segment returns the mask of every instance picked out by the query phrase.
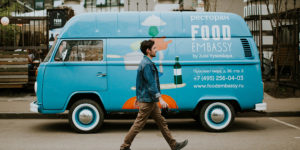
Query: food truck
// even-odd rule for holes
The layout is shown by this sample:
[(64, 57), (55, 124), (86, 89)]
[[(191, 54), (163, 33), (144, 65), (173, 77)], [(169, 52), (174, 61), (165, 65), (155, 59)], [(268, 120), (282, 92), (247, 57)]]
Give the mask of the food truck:
[(100, 129), (105, 117), (116, 112), (137, 112), (139, 107), (135, 105), (136, 97), (136, 77), (138, 65), (144, 56), (139, 49), (141, 41), (152, 39), (157, 47), (157, 56), (153, 60), (159, 71), (160, 83), (162, 98), (168, 103), (169, 111), (179, 115), (183, 112), (190, 112), (192, 117), (199, 121), (208, 131), (224, 131), (232, 125), (236, 113), (251, 110), (261, 111), (266, 110), (266, 103), (263, 103), (263, 85), (260, 64), (257, 47), (246, 23), (240, 16), (230, 13), (186, 12), (124, 12), (120, 13), (89, 13), (75, 16), (68, 21), (57, 38), (45, 59), (39, 66), (36, 85), (37, 100), (30, 104), (31, 111), (46, 114), (64, 113), (68, 109), (70, 126), (76, 131), (83, 133), (95, 132)]

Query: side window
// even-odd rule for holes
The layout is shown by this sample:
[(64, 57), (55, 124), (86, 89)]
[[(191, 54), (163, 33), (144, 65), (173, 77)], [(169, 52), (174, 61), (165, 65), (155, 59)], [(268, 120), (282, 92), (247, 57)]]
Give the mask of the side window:
[(67, 41), (62, 41), (57, 52), (55, 57), (55, 61), (75, 62), (82, 61), (102, 61), (103, 59), (103, 41), (99, 40), (65, 40)]

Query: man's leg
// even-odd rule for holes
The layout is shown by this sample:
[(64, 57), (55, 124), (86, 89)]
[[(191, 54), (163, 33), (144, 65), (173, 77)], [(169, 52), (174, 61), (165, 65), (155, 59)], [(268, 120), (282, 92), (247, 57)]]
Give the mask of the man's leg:
[(157, 103), (156, 103), (153, 110), (151, 114), (151, 117), (154, 119), (160, 130), (165, 139), (171, 148), (172, 149), (174, 149), (176, 145), (176, 141), (172, 136), (167, 124), (166, 120), (165, 119), (161, 114), (160, 108), (159, 108)]
[(133, 140), (138, 133), (142, 130), (146, 123), (148, 118), (150, 115), (152, 111), (155, 104), (156, 103), (139, 103), (139, 111), (136, 119), (134, 123), (131, 127), (124, 140), (124, 142), (121, 146), (121, 150), (122, 149), (129, 147), (128, 148), (130, 147)]

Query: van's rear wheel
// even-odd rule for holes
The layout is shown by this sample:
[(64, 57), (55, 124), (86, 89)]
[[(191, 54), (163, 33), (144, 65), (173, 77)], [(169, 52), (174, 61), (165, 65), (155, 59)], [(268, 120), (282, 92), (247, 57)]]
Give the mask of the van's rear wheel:
[(99, 105), (95, 101), (88, 99), (83, 99), (76, 102), (71, 106), (68, 118), (71, 126), (76, 132), (83, 133), (91, 133), (99, 131), (103, 123), (104, 119), (104, 115), (103, 111)]
[(224, 131), (228, 129), (232, 124), (234, 120), (235, 116), (235, 112), (233, 106), (228, 102), (208, 102), (201, 108), (200, 115), (199, 115), (201, 123), (206, 130), (211, 131), (217, 132), (220, 131)]

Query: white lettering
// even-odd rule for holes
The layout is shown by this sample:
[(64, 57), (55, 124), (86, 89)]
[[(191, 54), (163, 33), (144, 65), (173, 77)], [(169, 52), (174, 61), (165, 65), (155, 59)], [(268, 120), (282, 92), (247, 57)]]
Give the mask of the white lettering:
[(195, 53), (197, 51), (195, 50), (196, 46), (195, 43), (192, 43), (192, 52)]
[(195, 40), (195, 36), (198, 32), (199, 31), (195, 30), (199, 28), (199, 25), (192, 25), (191, 29), (192, 37), (193, 42)]
[(201, 28), (201, 35), (203, 40), (209, 40), (209, 27), (207, 25), (203, 25)]
[(206, 43), (207, 52), (211, 52), (211, 47), (210, 43)]
[(222, 29), (223, 33), (222, 31), (223, 35), (223, 39), (226, 40), (230, 40), (231, 39), (231, 35), (230, 26), (228, 25), (222, 25)]
[(206, 20), (215, 21), (219, 21), (230, 20), (229, 16), (227, 15), (201, 15), (197, 16), (190, 16), (191, 23), (193, 21), (202, 21)]
[(217, 50), (215, 43), (213, 43), (212, 47), (212, 51), (220, 52), (218, 51)]
[[(217, 41), (221, 39), (221, 29), (219, 25), (213, 25), (211, 28), (211, 34), (210, 31), (210, 27), (207, 25), (202, 25), (201, 27), (198, 25), (192, 25), (191, 28), (191, 33), (192, 41), (194, 41), (197, 39), (195, 38), (197, 34), (201, 34), (202, 39), (205, 40), (209, 40), (211, 35), (213, 40)], [(230, 40), (231, 38), (231, 30), (229, 25), (222, 25), (222, 36), (223, 40)], [(201, 28), (201, 33), (198, 32), (199, 28)]]
[(231, 54), (232, 50), (231, 48), (232, 44), (231, 42), (202, 42), (200, 43), (196, 42), (192, 42), (192, 52), (196, 54), (201, 54), (212, 53), (212, 54), (216, 53), (221, 54), (219, 53), (224, 53)]
[(228, 44), (229, 51), (231, 52), (231, 47), (232, 43), (230, 41)]
[(214, 40), (220, 40), (220, 29), (218, 25), (213, 25), (212, 28), (212, 36)]
[(223, 52), (227, 52), (228, 50), (227, 43), (224, 42), (223, 44), (224, 50), (223, 48)]
[(217, 44), (218, 50), (216, 51), (222, 51), (221, 43), (219, 41)]

